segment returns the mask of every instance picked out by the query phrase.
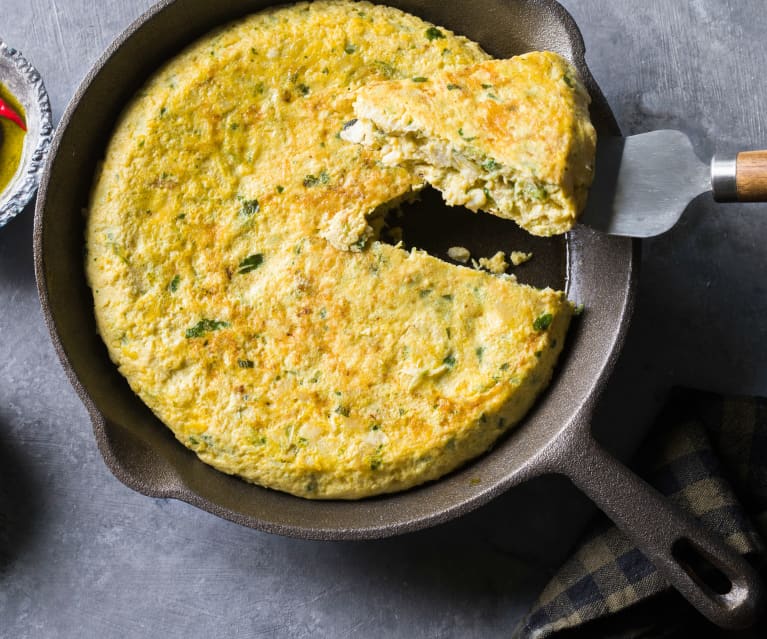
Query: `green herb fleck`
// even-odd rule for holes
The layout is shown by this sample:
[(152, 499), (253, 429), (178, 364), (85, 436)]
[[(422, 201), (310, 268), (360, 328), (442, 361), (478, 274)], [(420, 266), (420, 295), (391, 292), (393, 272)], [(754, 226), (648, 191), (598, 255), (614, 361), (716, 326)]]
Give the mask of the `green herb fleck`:
[(258, 200), (254, 199), (252, 200), (244, 200), (241, 205), (240, 214), (249, 217), (260, 211), (260, 206)]
[(448, 83), (446, 88), (449, 90), (461, 90), (461, 86), (456, 84), (450, 83)]
[(442, 299), (448, 301), (452, 301), (453, 299), (453, 295), (451, 294), (445, 294), (441, 296)]
[(180, 283), (180, 277), (177, 273), (177, 275), (175, 275), (171, 281), (168, 286), (169, 291), (173, 293), (177, 291)]
[(354, 44), (348, 43), (344, 46), (344, 50), (346, 54), (353, 54), (357, 49), (357, 48)]
[(431, 41), (437, 39), (444, 39), (445, 35), (436, 27), (432, 26), (427, 29), (425, 33), (427, 39)]
[(475, 353), (478, 360), (480, 362), (482, 361), (484, 352), (484, 347), (480, 346), (476, 348), (475, 349)]
[(574, 316), (579, 316), (583, 314), (585, 307), (583, 303), (576, 305), (573, 311)]
[(528, 183), (525, 187), (525, 192), (530, 199), (539, 201), (544, 199), (549, 195), (545, 187), (541, 185), (537, 185), (532, 183)]
[(413, 82), (420, 83), (427, 82), (428, 80), (428, 78), (421, 76), (416, 76), (418, 77), (413, 77), (412, 80)]
[(345, 417), (349, 417), (350, 413), (350, 408), (347, 406), (339, 405), (335, 408), (334, 412)]
[(345, 122), (342, 127), (342, 130), (345, 130), (357, 123), (358, 120), (359, 119), (355, 118)]
[(319, 185), (327, 185), (330, 180), (329, 174), (323, 169), (319, 175), (317, 176), (310, 174), (305, 177), (303, 181), (304, 186), (308, 188), (313, 187)]
[(307, 96), (310, 92), (310, 88), (308, 85), (304, 84), (299, 84), (298, 87), (299, 90), (303, 96)]
[(428, 296), (433, 292), (432, 289), (422, 289), (420, 290), (419, 291), (419, 297), (424, 298)]
[(388, 63), (383, 61), (375, 61), (374, 63), (383, 76), (387, 79), (391, 79), (396, 75), (397, 71), (395, 67)]
[(252, 359), (238, 359), (237, 361), (237, 365), (241, 368), (253, 368), (254, 364)]
[(564, 74), (563, 76), (563, 80), (565, 84), (569, 87), (574, 89), (575, 88), (575, 84), (573, 80), (568, 74)]
[(205, 333), (219, 330), (222, 328), (226, 328), (230, 326), (229, 322), (207, 319), (201, 319), (197, 324), (190, 328), (186, 329), (185, 336), (188, 339), (202, 337)]
[(285, 189), (284, 188), (282, 185), (277, 185), (276, 188), (277, 193), (281, 194), (282, 193), (283, 193)]
[(239, 128), (239, 124), (237, 123), (231, 123), (229, 128), (231, 129), (229, 130), (235, 131)]
[(450, 368), (454, 367), (456, 362), (456, 358), (454, 354), (455, 353), (450, 352), (443, 360), (442, 363)]
[(382, 454), (382, 450), (383, 446), (379, 445), (377, 448), (375, 453), (371, 456), (370, 461), (370, 469), (375, 471), (379, 469), (383, 463)]
[(507, 362), (505, 363), (504, 363), (500, 366), (500, 370), (504, 371), (509, 369), (509, 363)]
[(502, 164), (498, 163), (494, 158), (490, 158), (482, 164), (482, 168), (487, 171), (493, 171), (498, 170), (502, 168)]
[(538, 316), (533, 323), (533, 328), (537, 331), (543, 331), (549, 328), (553, 320), (552, 314), (548, 313)]
[(253, 254), (247, 257), (240, 262), (238, 266), (238, 274), (246, 274), (254, 270), (260, 266), (263, 262), (263, 255), (259, 253)]

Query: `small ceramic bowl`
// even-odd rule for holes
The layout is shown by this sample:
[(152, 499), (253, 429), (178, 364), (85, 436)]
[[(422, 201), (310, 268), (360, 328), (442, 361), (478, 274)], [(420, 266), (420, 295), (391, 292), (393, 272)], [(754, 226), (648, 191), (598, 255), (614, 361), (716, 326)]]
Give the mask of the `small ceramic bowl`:
[(18, 51), (10, 47), (0, 38), (0, 81), (16, 98), (24, 107), (27, 130), (24, 142), (20, 167), (10, 182), (0, 194), (0, 228), (22, 211), (32, 198), (37, 190), (52, 136), (52, 120), (49, 99), (40, 74)]

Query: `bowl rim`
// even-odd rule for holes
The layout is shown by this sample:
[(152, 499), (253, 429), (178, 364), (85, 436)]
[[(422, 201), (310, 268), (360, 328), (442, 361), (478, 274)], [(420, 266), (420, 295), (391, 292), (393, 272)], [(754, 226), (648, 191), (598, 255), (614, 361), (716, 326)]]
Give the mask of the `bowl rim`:
[[(28, 133), (25, 137), (21, 165), (5, 191), (0, 194), (0, 228), (24, 210), (35, 195), (43, 174), (53, 134), (52, 115), (50, 100), (40, 73), (18, 50), (12, 47), (0, 37), (0, 56), (10, 62), (11, 66), (29, 89), (34, 98), (34, 110), (25, 105)], [(37, 140), (30, 147), (29, 134), (34, 129), (30, 124), (35, 118), (34, 127), (37, 132)]]

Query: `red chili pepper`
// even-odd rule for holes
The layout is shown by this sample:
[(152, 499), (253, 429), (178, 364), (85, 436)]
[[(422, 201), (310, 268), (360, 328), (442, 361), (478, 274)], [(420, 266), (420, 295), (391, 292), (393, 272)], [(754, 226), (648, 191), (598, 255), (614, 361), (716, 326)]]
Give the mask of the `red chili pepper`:
[(21, 118), (18, 113), (11, 108), (7, 103), (0, 98), (0, 117), (6, 118), (10, 120), (19, 126), (22, 130), (26, 132), (27, 130), (26, 126)]

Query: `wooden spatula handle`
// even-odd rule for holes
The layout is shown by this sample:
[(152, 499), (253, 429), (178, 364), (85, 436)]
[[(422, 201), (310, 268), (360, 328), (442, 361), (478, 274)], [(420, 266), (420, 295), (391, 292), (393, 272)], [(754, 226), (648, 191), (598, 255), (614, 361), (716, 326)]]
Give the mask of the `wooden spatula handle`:
[(712, 191), (716, 200), (722, 202), (730, 201), (753, 202), (767, 202), (767, 150), (739, 152), (735, 158), (727, 158), (715, 157), (712, 161)]
[(767, 201), (767, 150), (740, 152), (736, 159), (736, 183), (738, 200), (746, 202), (762, 202)]

